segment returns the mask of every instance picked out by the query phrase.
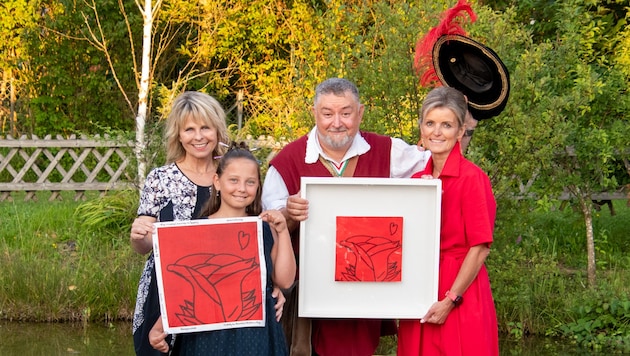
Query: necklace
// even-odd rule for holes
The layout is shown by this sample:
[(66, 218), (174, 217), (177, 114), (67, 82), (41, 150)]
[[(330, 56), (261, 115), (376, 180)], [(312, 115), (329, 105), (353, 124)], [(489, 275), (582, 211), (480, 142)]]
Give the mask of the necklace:
[(333, 173), (337, 177), (341, 177), (343, 174), (345, 170), (348, 165), (349, 160), (345, 160), (347, 161), (342, 162), (339, 166), (333, 162), (331, 161), (326, 161), (331, 169), (331, 173)]

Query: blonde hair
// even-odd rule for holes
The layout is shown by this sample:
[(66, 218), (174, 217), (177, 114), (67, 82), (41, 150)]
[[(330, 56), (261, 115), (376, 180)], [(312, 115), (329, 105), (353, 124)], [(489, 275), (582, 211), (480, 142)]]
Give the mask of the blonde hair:
[(220, 144), (222, 142), (228, 144), (229, 138), (226, 123), (226, 116), (224, 110), (221, 105), (216, 99), (209, 95), (201, 92), (193, 91), (187, 91), (179, 95), (173, 102), (171, 110), (165, 125), (164, 138), (166, 149), (166, 158), (167, 164), (175, 162), (185, 156), (185, 151), (179, 140), (179, 132), (188, 118), (198, 120), (211, 127), (216, 129), (218, 142), (212, 153), (212, 157), (220, 157), (225, 153), (226, 147)]

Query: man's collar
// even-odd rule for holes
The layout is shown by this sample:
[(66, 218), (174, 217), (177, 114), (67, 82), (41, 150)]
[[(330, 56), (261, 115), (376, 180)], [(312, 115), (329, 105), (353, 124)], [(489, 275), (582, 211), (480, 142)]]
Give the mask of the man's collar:
[[(317, 133), (317, 127), (315, 126), (308, 135), (306, 148), (305, 163), (312, 164), (318, 160), (320, 155), (328, 160), (333, 161), (331, 158), (326, 155), (320, 145)], [(359, 131), (354, 138), (351, 145), (344, 156), (342, 162), (347, 160), (355, 156), (363, 154), (369, 151), (371, 147), (363, 137), (362, 137)]]

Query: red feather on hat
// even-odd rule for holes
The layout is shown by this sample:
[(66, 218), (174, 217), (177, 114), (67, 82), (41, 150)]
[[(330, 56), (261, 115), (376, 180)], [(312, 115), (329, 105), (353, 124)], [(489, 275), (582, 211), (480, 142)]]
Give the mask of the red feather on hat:
[(415, 50), (414, 67), (417, 74), (424, 72), (420, 77), (420, 82), (422, 86), (428, 86), (432, 83), (438, 86), (441, 85), (433, 66), (432, 54), (433, 46), (440, 37), (444, 35), (459, 35), (466, 36), (466, 32), (461, 26), (461, 21), (465, 21), (466, 12), (470, 18), (471, 23), (475, 22), (477, 17), (469, 3), (465, 0), (459, 0), (455, 6), (447, 10), (441, 15), (442, 19), (439, 25), (433, 28), (422, 38), (417, 42)]

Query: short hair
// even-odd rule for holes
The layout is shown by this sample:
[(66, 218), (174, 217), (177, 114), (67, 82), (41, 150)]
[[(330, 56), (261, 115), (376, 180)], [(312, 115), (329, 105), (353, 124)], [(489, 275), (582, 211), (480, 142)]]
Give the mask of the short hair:
[(179, 132), (188, 118), (200, 121), (217, 130), (217, 145), (213, 151), (213, 157), (221, 157), (227, 148), (220, 144), (222, 142), (228, 144), (229, 138), (226, 123), (226, 115), (222, 106), (216, 99), (205, 93), (194, 91), (187, 91), (177, 96), (173, 102), (170, 113), (166, 121), (164, 135), (164, 139), (166, 147), (166, 159), (167, 163), (173, 163), (185, 156), (185, 151), (179, 139)]
[(346, 79), (342, 78), (329, 78), (322, 82), (316, 87), (314, 101), (314, 105), (317, 105), (320, 96), (329, 94), (333, 94), (337, 96), (343, 96), (346, 92), (350, 92), (354, 97), (359, 104), (360, 102), (359, 91), (356, 85), (350, 81)]
[(463, 127), (464, 125), (466, 114), (468, 110), (466, 98), (463, 93), (456, 89), (449, 87), (437, 87), (430, 91), (425, 98), (422, 104), (421, 115), (418, 124), (421, 124), (426, 115), (432, 110), (436, 108), (446, 108), (451, 110), (455, 115), (459, 123), (459, 127)]

